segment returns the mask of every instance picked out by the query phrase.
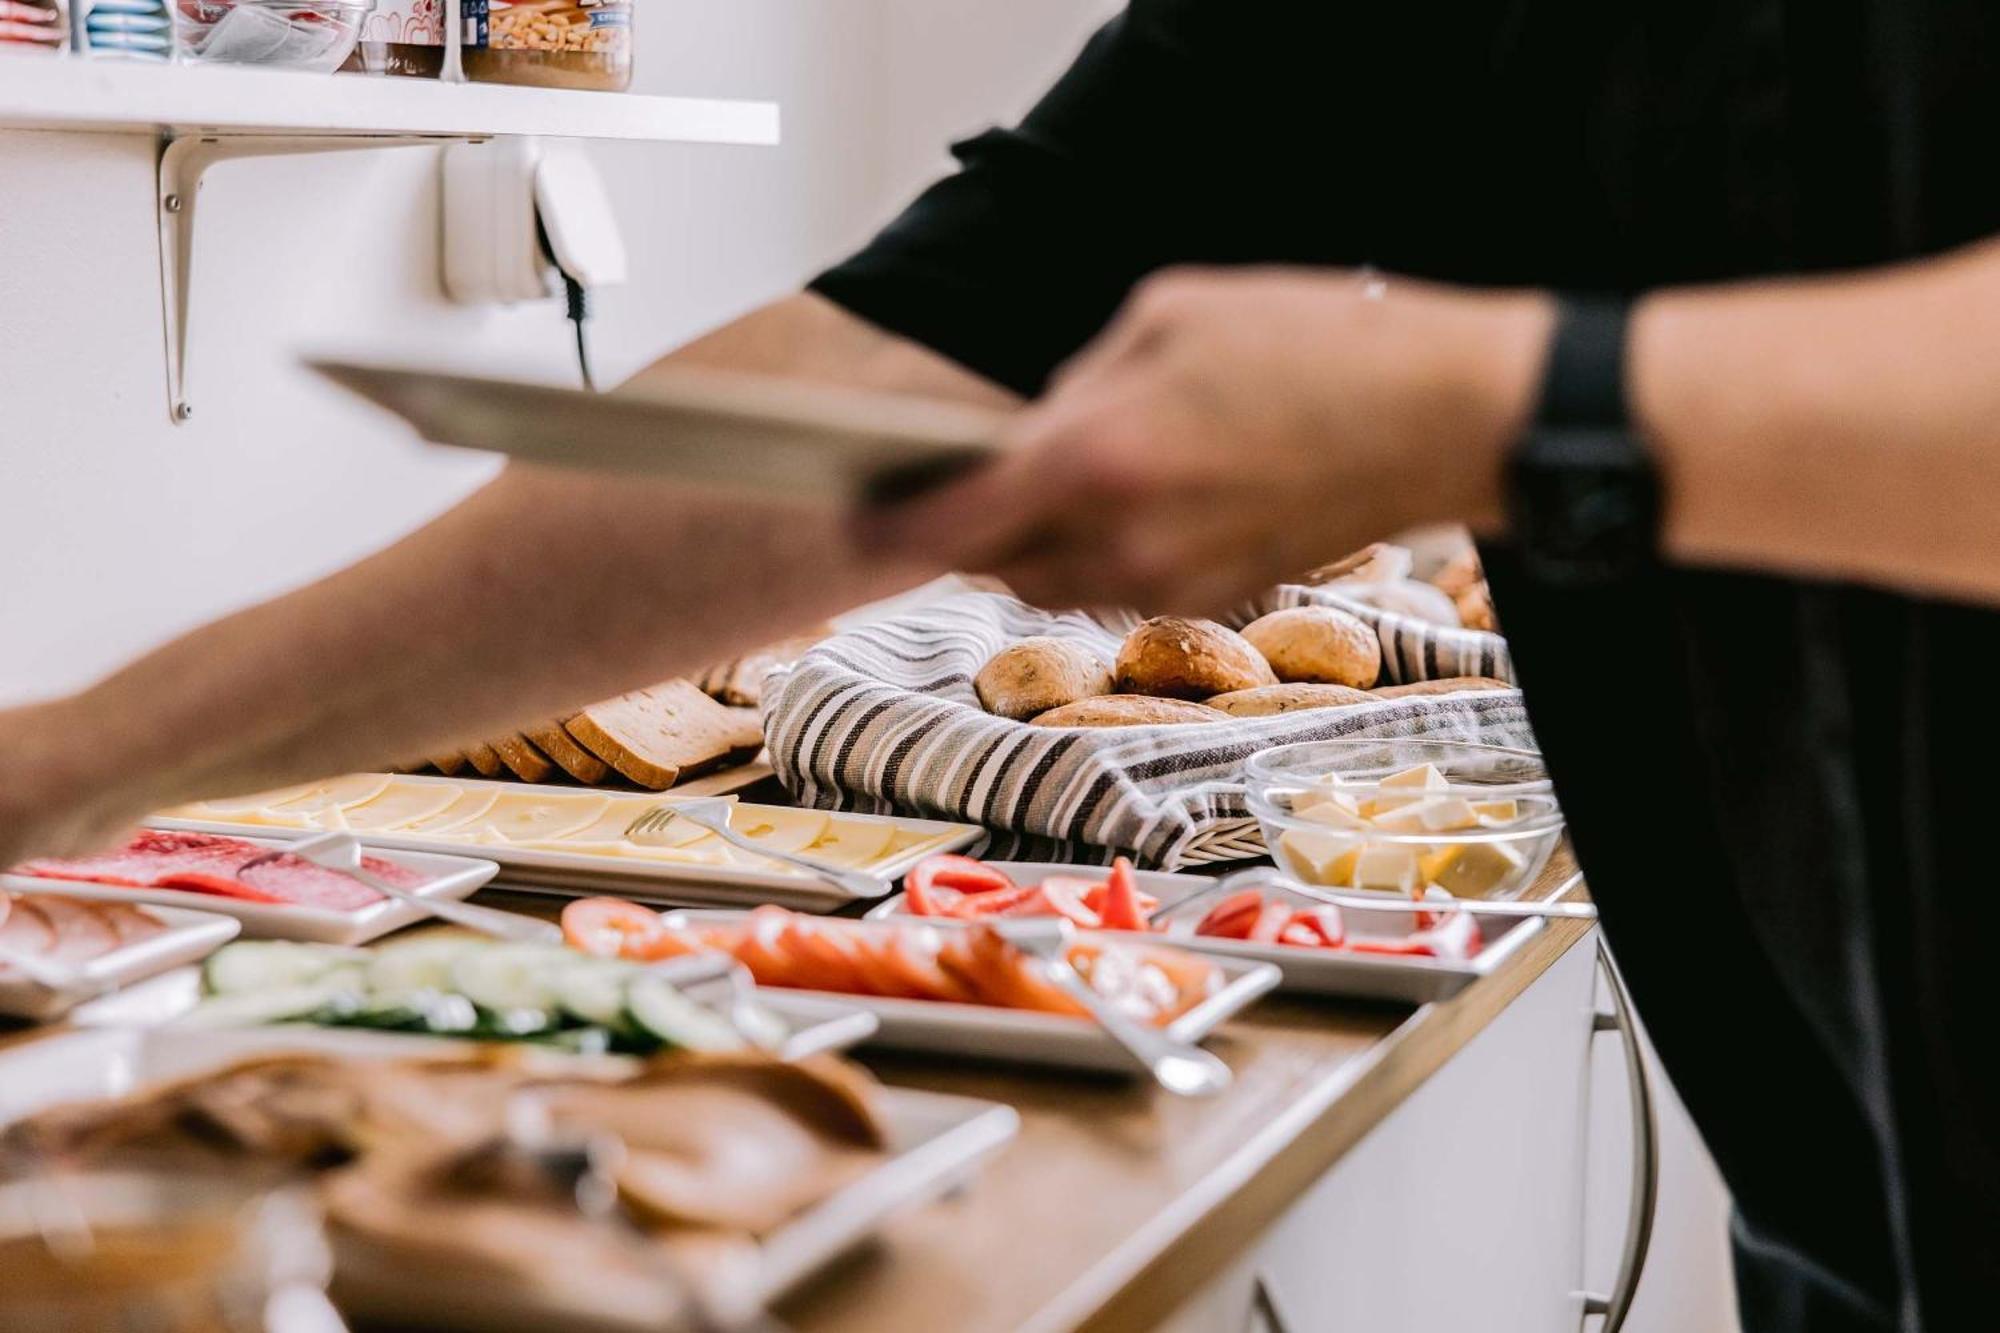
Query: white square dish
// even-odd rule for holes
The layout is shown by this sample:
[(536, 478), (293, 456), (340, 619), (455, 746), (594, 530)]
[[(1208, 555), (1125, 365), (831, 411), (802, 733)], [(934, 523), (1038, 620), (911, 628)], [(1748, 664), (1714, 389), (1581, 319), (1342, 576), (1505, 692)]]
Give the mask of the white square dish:
[[(0, 1015), (40, 1022), (54, 1020), (79, 1005), (207, 956), (241, 932), (241, 923), (228, 915), (153, 905), (148, 909), (166, 928), (148, 938), (107, 951), (77, 966), (75, 986), (59, 989), (36, 981), (12, 969), (0, 968)], [(85, 898), (93, 895), (69, 894), (65, 884), (36, 892)]]

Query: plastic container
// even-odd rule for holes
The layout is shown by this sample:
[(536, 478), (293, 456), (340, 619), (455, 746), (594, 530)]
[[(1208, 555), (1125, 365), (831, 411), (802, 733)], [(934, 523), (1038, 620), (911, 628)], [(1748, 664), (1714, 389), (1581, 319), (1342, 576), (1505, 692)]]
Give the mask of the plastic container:
[(462, 56), (465, 73), (470, 80), (549, 87), (622, 92), (631, 83), (633, 0), (490, 0), (484, 43), (468, 42)]
[(166, 0), (76, 0), (72, 10), (76, 33), (76, 49), (93, 58), (124, 59), (164, 63), (172, 59), (174, 18)]
[(330, 72), (340, 67), (355, 49), (369, 0), (177, 0), (176, 49), (188, 61), (253, 65)]
[[(1273, 857), (1294, 878), (1313, 885), (1414, 894), (1441, 891), (1459, 897), (1516, 898), (1534, 882), (1561, 839), (1564, 822), (1540, 756), (1533, 751), (1438, 740), (1356, 738), (1275, 747), (1252, 758), (1246, 768), (1247, 799)], [(1384, 782), (1426, 769), (1436, 774), (1428, 783)]]

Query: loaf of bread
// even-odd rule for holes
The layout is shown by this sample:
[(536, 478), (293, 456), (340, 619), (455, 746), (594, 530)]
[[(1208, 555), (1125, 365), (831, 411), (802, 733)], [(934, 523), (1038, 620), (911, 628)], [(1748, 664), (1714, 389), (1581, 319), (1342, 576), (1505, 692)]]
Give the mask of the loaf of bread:
[(677, 679), (586, 708), (563, 725), (580, 745), (630, 781), (655, 790), (664, 790), (682, 777), (715, 765), (744, 745), (745, 732), (743, 719), (708, 696), (690, 681)]
[(467, 745), (464, 750), (464, 758), (483, 778), (496, 779), (508, 775), (505, 765), (491, 745), (482, 742)]
[(1021, 720), (1082, 699), (1111, 693), (1111, 672), (1094, 652), (1073, 641), (1038, 635), (1009, 645), (987, 661), (974, 679), (974, 689), (984, 709), (996, 715)]
[(696, 683), (710, 696), (727, 705), (756, 707), (761, 704), (763, 681), (775, 671), (792, 665), (811, 647), (834, 632), (831, 626), (823, 625), (811, 631), (756, 650), (710, 668), (699, 676)]
[(1377, 698), (1394, 698), (1444, 694), (1468, 691), (1513, 689), (1513, 684), (1494, 678), (1471, 676), (1462, 676), (1414, 682), (1378, 688), (1371, 693)]
[(1040, 727), (1112, 727), (1220, 722), (1228, 719), (1228, 714), (1203, 704), (1184, 700), (1125, 694), (1114, 694), (1085, 699), (1050, 710), (1032, 719), (1032, 725)]
[(469, 765), (464, 752), (457, 750), (432, 755), (427, 757), (428, 764), (447, 776), (452, 776), (461, 772)]
[(1123, 693), (1192, 700), (1278, 682), (1269, 662), (1239, 634), (1213, 621), (1164, 616), (1148, 620), (1133, 629), (1122, 644), (1114, 668), (1114, 688)]
[(1331, 607), (1307, 606), (1275, 611), (1247, 625), (1241, 636), (1267, 660), (1281, 681), (1342, 685), (1362, 689), (1373, 686), (1380, 675), (1380, 644), (1372, 628), (1352, 614)]
[(1236, 717), (1260, 717), (1314, 709), (1342, 707), (1375, 702), (1377, 697), (1367, 691), (1339, 685), (1308, 683), (1291, 683), (1266, 686), (1214, 696), (1207, 701), (1208, 705)]

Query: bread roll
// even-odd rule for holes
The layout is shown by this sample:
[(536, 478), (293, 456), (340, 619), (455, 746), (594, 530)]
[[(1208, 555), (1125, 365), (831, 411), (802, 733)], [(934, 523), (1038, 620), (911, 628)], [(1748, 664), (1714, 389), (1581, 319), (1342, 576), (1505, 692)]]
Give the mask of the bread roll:
[(1498, 632), (1498, 626), (1487, 581), (1481, 579), (1456, 597), (1455, 606), (1464, 627), (1491, 632)]
[(1414, 564), (1414, 554), (1406, 548), (1388, 543), (1376, 542), (1331, 563), (1310, 571), (1300, 580), (1310, 587), (1350, 579), (1369, 582), (1401, 579), (1409, 576)]
[(1032, 725), (1043, 727), (1110, 727), (1218, 722), (1227, 720), (1228, 714), (1202, 704), (1181, 700), (1127, 694), (1102, 696), (1081, 700), (1043, 713), (1032, 719)]
[(973, 683), (982, 707), (999, 716), (1024, 720), (1054, 708), (1112, 691), (1111, 674), (1099, 657), (1081, 644), (1053, 637), (1040, 636), (1024, 639), (999, 651), (981, 668)]
[(1333, 607), (1306, 606), (1281, 610), (1262, 617), (1245, 628), (1242, 637), (1266, 658), (1282, 681), (1335, 684), (1364, 689), (1374, 685), (1380, 675), (1380, 644), (1373, 630), (1359, 618)]
[(1394, 698), (1425, 695), (1437, 695), (1457, 692), (1510, 689), (1516, 688), (1508, 682), (1494, 678), (1471, 676), (1463, 676), (1414, 682), (1379, 688), (1372, 692), (1375, 698)]
[(1277, 683), (1278, 678), (1265, 658), (1240, 635), (1213, 621), (1164, 616), (1144, 621), (1130, 633), (1119, 650), (1114, 671), (1114, 687), (1122, 693), (1191, 700)]
[(1333, 684), (1295, 683), (1266, 686), (1214, 696), (1207, 701), (1208, 705), (1236, 717), (1259, 717), (1315, 709), (1341, 707), (1376, 701), (1376, 696), (1366, 691)]
[(1410, 617), (1448, 628), (1460, 628), (1463, 620), (1452, 598), (1431, 584), (1416, 579), (1400, 579), (1377, 582), (1360, 582), (1342, 579), (1334, 585), (1343, 597), (1383, 611)]

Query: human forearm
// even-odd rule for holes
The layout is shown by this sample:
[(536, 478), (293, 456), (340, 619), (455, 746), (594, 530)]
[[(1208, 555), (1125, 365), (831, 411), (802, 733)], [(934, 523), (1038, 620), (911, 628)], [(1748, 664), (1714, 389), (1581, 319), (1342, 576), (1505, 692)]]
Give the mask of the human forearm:
[(1978, 601), (2000, 602), (2000, 366), (2000, 244), (1986, 244), (1948, 257), (1863, 276), (1662, 293), (1643, 304), (1635, 317), (1631, 353), (1634, 412), (1661, 460), (1669, 504), (1664, 540), (1673, 559), (1861, 581)]
[[(403, 760), (532, 721), (733, 654), (935, 573), (926, 561), (864, 560), (852, 554), (838, 513), (581, 474), (514, 468), (459, 507), (386, 551), (324, 581), (206, 627), (160, 649), (77, 697), (0, 717), (0, 754), (32, 757), (0, 777), (0, 851), (49, 850), (163, 803)], [(669, 359), (1002, 402), (991, 386), (803, 295), (778, 303), (687, 347)], [(31, 828), (9, 847), (9, 814), (23, 827), (73, 815), (81, 832), (51, 842)]]

